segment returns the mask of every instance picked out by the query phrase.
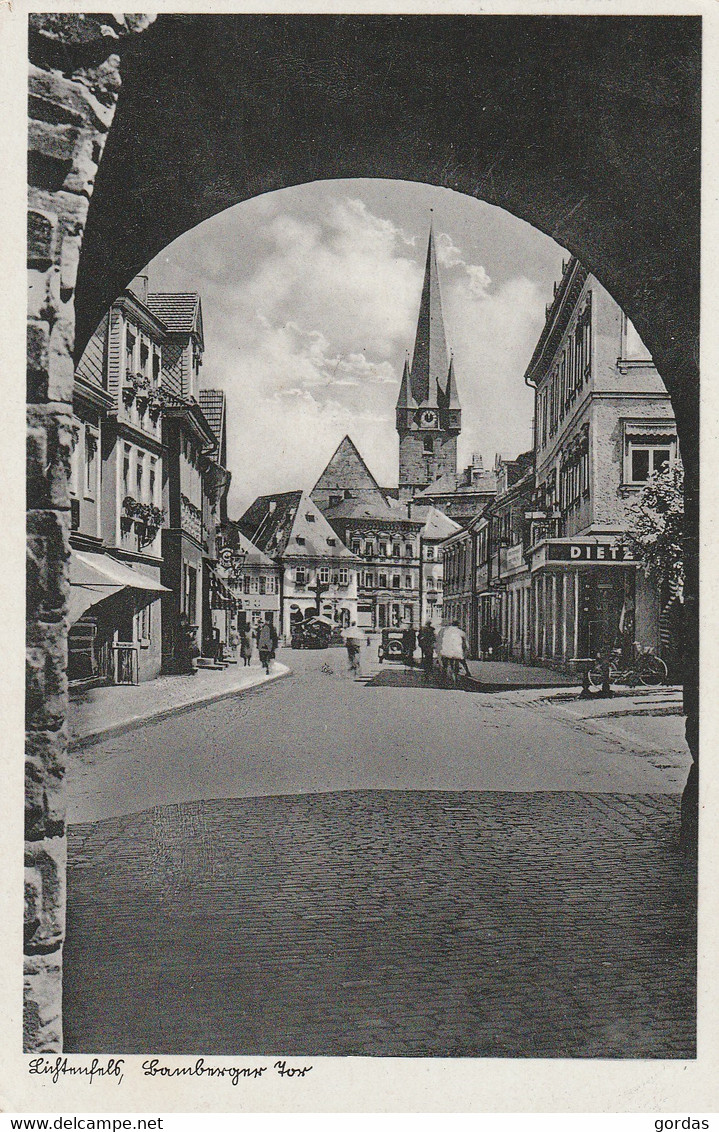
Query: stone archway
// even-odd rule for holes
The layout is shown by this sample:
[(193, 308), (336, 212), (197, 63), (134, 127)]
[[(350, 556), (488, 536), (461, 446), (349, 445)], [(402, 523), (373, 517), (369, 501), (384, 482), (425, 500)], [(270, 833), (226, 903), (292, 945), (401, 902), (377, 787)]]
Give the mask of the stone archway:
[[(172, 239), (217, 211), (263, 192), (318, 179), (367, 176), (426, 181), (496, 203), (550, 235), (579, 257), (627, 312), (651, 351), (674, 402), (686, 471), (688, 593), (686, 701), (690, 747), (697, 754), (698, 686), (698, 567), (699, 89), (701, 20), (697, 17), (197, 16), (125, 17), (40, 15), (31, 20), (31, 78), (28, 375), (29, 399), (29, 548), (26, 973), (26, 1048), (52, 1049), (61, 1047), (59, 1003), (64, 891), (63, 777), (65, 748), (68, 491), (73, 364), (103, 312), (132, 276)], [(686, 794), (686, 830), (696, 829), (696, 774)]]

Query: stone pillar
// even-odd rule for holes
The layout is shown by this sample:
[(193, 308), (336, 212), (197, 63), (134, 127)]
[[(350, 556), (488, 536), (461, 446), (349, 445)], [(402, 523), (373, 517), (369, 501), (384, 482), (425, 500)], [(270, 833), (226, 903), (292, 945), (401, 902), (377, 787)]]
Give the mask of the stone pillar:
[(27, 527), (25, 969), (24, 1047), (26, 1052), (62, 1050), (61, 994), (62, 946), (64, 937), (66, 852), (64, 787), (68, 698), (66, 666), (69, 535), (69, 479), (72, 444), (74, 294), (80, 251), (94, 179), (117, 103), (120, 81), (119, 40), (131, 32), (144, 30), (153, 17), (129, 16), (38, 14), (30, 17), (28, 248), (29, 287), (27, 357), (28, 417), (27, 448)]

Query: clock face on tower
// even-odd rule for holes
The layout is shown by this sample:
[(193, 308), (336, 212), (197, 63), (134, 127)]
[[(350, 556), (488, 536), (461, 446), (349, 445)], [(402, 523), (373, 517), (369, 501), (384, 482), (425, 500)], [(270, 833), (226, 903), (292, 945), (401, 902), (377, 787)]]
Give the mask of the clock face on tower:
[(423, 409), (417, 415), (416, 420), (419, 427), (426, 428), (436, 428), (438, 425), (438, 416), (436, 411), (431, 409)]

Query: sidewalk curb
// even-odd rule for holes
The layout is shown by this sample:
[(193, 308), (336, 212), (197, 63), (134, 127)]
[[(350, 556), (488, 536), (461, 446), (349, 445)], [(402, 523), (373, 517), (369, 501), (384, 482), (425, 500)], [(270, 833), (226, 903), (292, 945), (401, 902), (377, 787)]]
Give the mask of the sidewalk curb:
[(293, 675), (292, 669), (285, 665), (285, 671), (270, 674), (266, 680), (244, 687), (215, 692), (194, 701), (181, 703), (171, 707), (135, 716), (116, 724), (71, 739), (68, 744), (68, 752), (81, 750), (107, 738), (114, 737), (139, 728), (148, 723), (158, 721), (190, 711), (197, 707), (213, 704), (234, 696), (238, 696), (261, 689), (269, 684)]

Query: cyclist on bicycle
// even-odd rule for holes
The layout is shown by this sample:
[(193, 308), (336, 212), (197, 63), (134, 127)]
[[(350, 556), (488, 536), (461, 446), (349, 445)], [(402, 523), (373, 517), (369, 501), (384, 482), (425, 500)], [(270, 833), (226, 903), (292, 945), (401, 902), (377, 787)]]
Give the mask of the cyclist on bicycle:
[(460, 665), (464, 662), (466, 668), (466, 657), (468, 649), (466, 635), (459, 625), (459, 621), (454, 621), (451, 625), (444, 628), (438, 645), (444, 676), (451, 674), (453, 681), (457, 681)]

